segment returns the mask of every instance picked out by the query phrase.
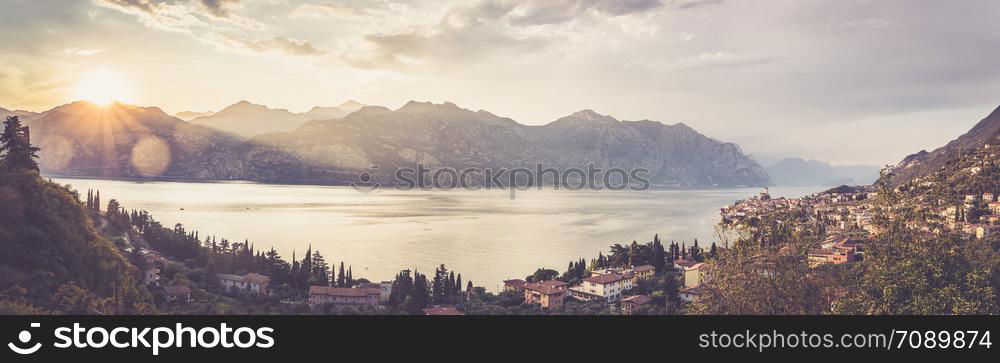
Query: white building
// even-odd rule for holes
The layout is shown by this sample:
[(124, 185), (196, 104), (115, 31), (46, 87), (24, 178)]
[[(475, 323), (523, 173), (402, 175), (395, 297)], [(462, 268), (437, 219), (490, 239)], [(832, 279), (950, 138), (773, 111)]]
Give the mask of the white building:
[(687, 288), (693, 288), (699, 286), (702, 282), (704, 272), (705, 264), (693, 261), (679, 260), (675, 262), (676, 268), (684, 274), (684, 286)]
[(234, 291), (243, 291), (261, 295), (267, 295), (270, 278), (266, 276), (254, 273), (249, 273), (243, 276), (224, 274), (218, 274), (216, 276), (223, 291), (229, 292)]
[(580, 300), (603, 300), (610, 303), (618, 301), (622, 298), (623, 292), (634, 287), (634, 280), (615, 273), (608, 273), (585, 278), (581, 284), (570, 288), (571, 295)]

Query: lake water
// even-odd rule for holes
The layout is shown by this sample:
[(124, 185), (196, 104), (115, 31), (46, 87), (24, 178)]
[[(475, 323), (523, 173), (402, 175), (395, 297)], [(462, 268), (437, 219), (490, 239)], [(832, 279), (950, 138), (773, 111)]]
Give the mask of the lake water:
[[(377, 281), (390, 279), (401, 269), (409, 268), (428, 273), (441, 263), (478, 285), (495, 292), (505, 279), (522, 278), (541, 266), (563, 271), (571, 260), (594, 257), (614, 243), (647, 242), (658, 232), (664, 242), (698, 240), (706, 248), (711, 242), (719, 208), (760, 192), (760, 188), (692, 190), (663, 190), (636, 192), (537, 190), (519, 191), (512, 200), (508, 191), (403, 191), (385, 189), (363, 194), (350, 187), (221, 183), (147, 182), (113, 180), (54, 178), (55, 183), (69, 184), (85, 197), (87, 189), (100, 189), (103, 204), (114, 197), (128, 209), (147, 210), (166, 227), (182, 222), (188, 231), (197, 230), (202, 237), (213, 235), (236, 241), (250, 240), (259, 250), (273, 247), (288, 261), (294, 249), (299, 259), (309, 245), (321, 251), (328, 263), (353, 265), (354, 276)], [(798, 197), (820, 191), (823, 187), (771, 187), (772, 196)]]

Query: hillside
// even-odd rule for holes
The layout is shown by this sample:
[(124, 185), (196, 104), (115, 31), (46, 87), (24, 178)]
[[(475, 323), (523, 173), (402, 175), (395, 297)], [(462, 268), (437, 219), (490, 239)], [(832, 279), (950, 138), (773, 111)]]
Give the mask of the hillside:
[(0, 306), (0, 313), (15, 313), (29, 305), (46, 312), (62, 312), (78, 314), (102, 313), (138, 313), (144, 311), (145, 292), (139, 286), (138, 270), (115, 248), (112, 242), (99, 235), (94, 225), (75, 194), (65, 187), (44, 180), (34, 171), (22, 170), (16, 171), (0, 170), (0, 219), (0, 247), (4, 252), (0, 257), (0, 293), (5, 294)]
[(1000, 136), (1000, 106), (989, 115), (967, 132), (944, 146), (929, 152), (925, 150), (907, 156), (893, 169), (894, 175), (893, 183), (900, 183), (929, 175), (946, 166), (950, 160), (954, 160), (962, 155), (973, 151), (989, 142), (996, 142)]

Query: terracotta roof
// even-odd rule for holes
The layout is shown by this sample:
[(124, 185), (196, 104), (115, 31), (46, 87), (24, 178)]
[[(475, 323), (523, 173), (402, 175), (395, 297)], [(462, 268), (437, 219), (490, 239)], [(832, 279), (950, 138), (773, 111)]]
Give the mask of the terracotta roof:
[(636, 305), (643, 305), (652, 302), (653, 299), (651, 297), (644, 295), (633, 295), (635, 296), (630, 296), (623, 299), (622, 302), (630, 302)]
[(650, 270), (654, 270), (655, 272), (655, 267), (651, 265), (642, 265), (634, 268), (634, 272), (642, 272)]
[(526, 283), (526, 281), (519, 279), (512, 279), (510, 280), (505, 280), (504, 283), (505, 285), (517, 287), (523, 287)]
[(568, 284), (562, 281), (556, 280), (550, 280), (546, 281), (540, 282), (540, 284), (550, 287), (557, 288), (559, 287), (568, 285)]
[(541, 293), (541, 294), (550, 295), (563, 293), (567, 290), (547, 285), (543, 282), (541, 283), (525, 283), (524, 289)]
[(679, 259), (679, 260), (674, 261), (674, 264), (678, 266), (682, 266), (683, 267), (688, 268), (692, 267), (698, 263), (699, 262), (693, 261), (691, 261), (683, 259)]
[(424, 315), (436, 315), (449, 316), (466, 315), (453, 307), (432, 307), (423, 309)]
[(380, 293), (378, 289), (364, 288), (345, 288), (321, 286), (311, 286), (309, 292), (310, 295), (326, 295), (331, 296), (354, 297), (365, 297), (369, 295), (379, 295)]
[(252, 283), (262, 285), (267, 285), (270, 281), (270, 277), (263, 275), (255, 273), (249, 273), (244, 276), (245, 282)]
[(594, 276), (582, 279), (585, 281), (597, 284), (608, 284), (625, 279), (623, 277), (617, 274), (611, 273), (607, 273), (609, 274), (605, 274)]

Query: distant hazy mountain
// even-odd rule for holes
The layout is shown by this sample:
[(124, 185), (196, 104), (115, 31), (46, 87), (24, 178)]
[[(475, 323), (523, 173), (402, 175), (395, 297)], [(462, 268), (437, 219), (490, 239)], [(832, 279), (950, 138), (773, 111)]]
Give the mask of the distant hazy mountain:
[(366, 106), (366, 105), (353, 100), (349, 100), (336, 107), (337, 108), (348, 114), (355, 112)]
[(215, 113), (211, 111), (204, 112), (190, 111), (183, 111), (175, 114), (174, 116), (185, 121), (190, 121), (202, 117), (206, 117), (210, 116)]
[(942, 147), (930, 152), (924, 150), (906, 157), (893, 169), (895, 175), (894, 182), (901, 182), (928, 175), (937, 171), (959, 156), (982, 146), (988, 142), (995, 144), (1000, 143), (1000, 106), (992, 112), (992, 113), (982, 120), (969, 131)]
[(288, 132), (294, 130), (306, 122), (312, 120), (341, 118), (363, 106), (353, 101), (349, 101), (343, 105), (345, 109), (338, 107), (316, 107), (305, 113), (294, 113), (284, 109), (273, 109), (266, 106), (251, 103), (247, 101), (241, 101), (213, 114), (191, 119), (191, 123), (207, 126), (218, 130), (235, 134), (245, 138), (249, 138), (266, 132)]
[(825, 162), (813, 160), (805, 160), (801, 158), (791, 157), (782, 160), (766, 169), (772, 180), (776, 185), (793, 186), (834, 186), (847, 184), (852, 185), (861, 185), (872, 184), (879, 176), (880, 167), (868, 165), (833, 166)]
[(586, 167), (589, 163), (601, 168), (618, 167), (627, 169), (643, 167), (650, 170), (649, 177), (654, 184), (676, 186), (758, 186), (771, 184), (766, 171), (747, 156), (734, 144), (715, 141), (682, 124), (668, 125), (652, 121), (622, 121), (587, 110), (575, 113), (544, 126), (527, 126), (485, 111), (473, 112), (450, 103), (438, 104), (410, 102), (395, 111), (382, 107), (365, 107), (340, 120), (317, 120), (308, 122), (295, 131), (260, 135), (251, 140), (256, 155), (291, 155), (295, 157), (277, 177), (287, 176), (298, 179), (316, 176), (316, 170), (331, 166), (338, 170), (368, 170), (369, 165), (380, 165), (381, 178), (389, 178), (397, 167), (415, 167), (418, 162), (431, 167), (533, 167), (537, 164), (555, 168)]
[(29, 111), (17, 110), (10, 110), (0, 107), (0, 121), (10, 116), (17, 116), (24, 122), (30, 121), (38, 116), (40, 114), (33, 112)]

